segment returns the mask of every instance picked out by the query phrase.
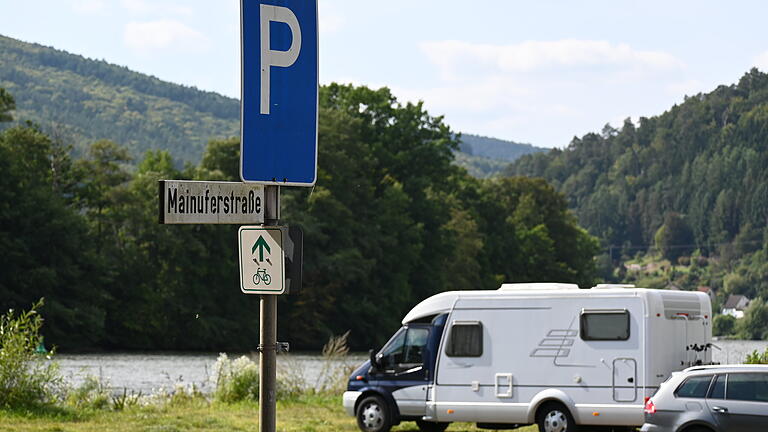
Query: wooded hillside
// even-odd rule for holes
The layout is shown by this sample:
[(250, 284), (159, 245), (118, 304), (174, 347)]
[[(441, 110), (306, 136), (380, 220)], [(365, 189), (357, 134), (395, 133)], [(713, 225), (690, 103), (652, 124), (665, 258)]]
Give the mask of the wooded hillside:
[[(523, 156), (507, 169), (506, 174), (545, 178), (567, 197), (581, 224), (602, 240), (606, 259), (622, 266), (611, 274), (610, 269), (602, 273), (604, 277), (635, 281), (621, 263), (647, 251), (669, 260), (664, 271), (652, 270), (642, 282), (659, 287), (676, 286), (692, 290), (702, 286), (710, 287), (718, 293), (715, 306), (732, 293), (768, 299), (768, 266), (766, 242), (768, 238), (768, 88), (768, 75), (753, 68), (735, 84), (719, 86), (711, 92), (691, 96), (661, 115), (641, 119), (637, 125), (628, 120), (618, 129), (607, 124), (600, 133), (592, 133), (574, 139), (566, 149)], [(766, 307), (761, 331), (768, 337), (768, 311)]]

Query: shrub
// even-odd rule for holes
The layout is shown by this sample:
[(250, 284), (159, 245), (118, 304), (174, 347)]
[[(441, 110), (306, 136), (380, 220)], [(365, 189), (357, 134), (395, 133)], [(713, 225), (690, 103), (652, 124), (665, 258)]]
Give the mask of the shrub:
[(713, 322), (713, 331), (714, 335), (719, 336), (724, 336), (731, 335), (735, 332), (736, 318), (730, 315), (715, 315)]
[[(323, 364), (314, 386), (310, 387), (305, 379), (304, 368), (301, 363), (289, 356), (281, 357), (280, 366), (277, 371), (276, 394), (277, 399), (289, 399), (315, 393), (339, 393), (345, 390), (348, 376), (353, 368), (345, 360), (349, 350), (347, 344), (348, 332), (340, 336), (332, 336), (323, 348)], [(246, 400), (258, 400), (259, 394), (259, 373), (258, 364), (247, 357), (243, 356), (233, 361), (228, 358), (226, 354), (221, 353), (214, 365), (212, 378), (214, 386), (213, 398), (218, 401), (228, 403)]]
[(749, 364), (768, 364), (768, 347), (765, 351), (761, 354), (756, 350), (749, 354), (747, 356), (744, 363)]
[(346, 388), (348, 376), (352, 371), (350, 367), (345, 360), (349, 350), (347, 341), (350, 331), (346, 331), (343, 335), (337, 336), (331, 336), (329, 340), (324, 346), (322, 352), (324, 362), (323, 367), (315, 385), (315, 389), (320, 392), (327, 393), (342, 393)]
[(761, 299), (759, 298), (752, 301), (746, 311), (744, 318), (740, 319), (737, 325), (739, 332), (739, 338), (754, 340), (768, 339), (768, 305)]
[(17, 314), (13, 309), (0, 316), (0, 406), (11, 408), (31, 406), (53, 402), (61, 395), (63, 387), (63, 381), (58, 371), (58, 364), (52, 361), (53, 351), (43, 355), (36, 353), (36, 349), (42, 343), (42, 338), (39, 333), (43, 321), (37, 311), (43, 304), (42, 298), (28, 310)]
[(221, 353), (216, 362), (213, 369), (214, 389), (214, 399), (223, 402), (228, 403), (246, 400), (258, 400), (259, 394), (259, 373), (257, 364), (245, 356), (243, 356), (233, 361), (228, 358), (226, 354)]
[(111, 395), (108, 389), (108, 383), (104, 382), (93, 376), (87, 376), (81, 385), (70, 390), (67, 395), (66, 402), (73, 407), (78, 408), (103, 409), (109, 407), (110, 397)]
[[(134, 405), (140, 403), (144, 405), (165, 406), (187, 406), (197, 404), (207, 404), (208, 401), (206, 397), (194, 383), (186, 385), (177, 382), (172, 389), (162, 387), (149, 396), (141, 398), (141, 394), (134, 396), (135, 401)], [(118, 409), (116, 400), (113, 397), (113, 406)]]

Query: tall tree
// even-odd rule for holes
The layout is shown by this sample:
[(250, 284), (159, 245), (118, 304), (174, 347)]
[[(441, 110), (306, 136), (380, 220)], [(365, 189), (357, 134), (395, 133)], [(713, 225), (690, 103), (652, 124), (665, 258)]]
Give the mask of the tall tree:
[(97, 247), (100, 252), (104, 242), (103, 229), (104, 225), (105, 213), (110, 208), (119, 192), (118, 187), (124, 184), (130, 179), (130, 175), (125, 166), (131, 159), (126, 150), (115, 143), (107, 140), (100, 140), (91, 144), (88, 149), (85, 158), (78, 161), (76, 167), (82, 180), (82, 186), (79, 196), (82, 206), (95, 226)]
[(0, 88), (0, 123), (5, 122), (9, 122), (13, 120), (11, 113), (15, 108), (15, 101), (11, 94), (7, 92), (4, 88)]
[(51, 164), (51, 143), (47, 136), (32, 126), (16, 126), (0, 133), (0, 205), (0, 259), (3, 263), (3, 270), (0, 274), (0, 297), (5, 308), (25, 308), (42, 297), (46, 297), (46, 305), (42, 312), (46, 320), (45, 334), (55, 343), (72, 347), (94, 347), (101, 343), (104, 335), (104, 315), (102, 307), (106, 297), (100, 286), (104, 273), (89, 237), (85, 220), (75, 211), (67, 206), (65, 200), (53, 186)]

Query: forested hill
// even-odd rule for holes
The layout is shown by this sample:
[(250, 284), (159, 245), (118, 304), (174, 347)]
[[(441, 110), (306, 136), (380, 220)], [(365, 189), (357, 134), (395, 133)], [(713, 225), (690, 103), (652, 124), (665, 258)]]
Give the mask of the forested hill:
[[(95, 140), (109, 139), (128, 149), (134, 160), (140, 160), (147, 150), (167, 149), (177, 162), (199, 163), (208, 140), (239, 136), (240, 120), (240, 101), (214, 93), (171, 83), (102, 61), (94, 60), (52, 48), (0, 36), (0, 86), (14, 95), (17, 107), (15, 117), (19, 123), (31, 119), (53, 135), (69, 140), (80, 152)], [(506, 164), (523, 154), (542, 150), (534, 146), (467, 134), (462, 136), (462, 144), (455, 161), (477, 177), (488, 177), (501, 171)]]
[(509, 163), (524, 155), (548, 150), (530, 145), (470, 134), (462, 134), (459, 143), (459, 150), (455, 152), (455, 163), (467, 170), (470, 175), (479, 178), (487, 178), (500, 175)]
[(18, 120), (31, 120), (40, 124), (43, 128), (72, 141), (81, 149), (90, 142), (105, 138), (115, 141), (126, 147), (135, 158), (150, 149), (167, 149), (177, 160), (198, 161), (208, 140), (215, 137), (226, 137), (239, 135), (239, 101), (216, 94), (170, 83), (114, 65), (35, 44), (26, 43), (0, 36), (0, 87), (6, 88), (16, 99), (17, 110), (15, 116)]
[(567, 148), (522, 157), (508, 168), (505, 174), (544, 177), (567, 196), (582, 225), (603, 239), (606, 244), (642, 247), (653, 243), (662, 226), (675, 237), (674, 243), (690, 250), (698, 248), (705, 253), (713, 253), (737, 240), (745, 251), (760, 249), (768, 214), (768, 76), (754, 68), (733, 85), (722, 85), (711, 92), (690, 97), (659, 116), (640, 119), (638, 126), (627, 120), (619, 130), (608, 125), (599, 133), (592, 133), (574, 139)]
[(514, 161), (523, 155), (547, 151), (547, 149), (533, 146), (527, 143), (520, 143), (482, 136), (463, 133), (460, 139), (460, 150), (468, 155), (477, 156), (503, 161), (511, 162)]

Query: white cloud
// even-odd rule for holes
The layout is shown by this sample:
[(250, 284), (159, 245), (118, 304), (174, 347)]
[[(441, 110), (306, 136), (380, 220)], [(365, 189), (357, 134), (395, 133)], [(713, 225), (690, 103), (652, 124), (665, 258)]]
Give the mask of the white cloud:
[(123, 36), (124, 42), (129, 48), (135, 51), (145, 53), (156, 51), (168, 50), (186, 52), (199, 52), (206, 51), (211, 45), (210, 41), (201, 33), (180, 22), (172, 20), (160, 20), (144, 22), (130, 22), (125, 27)]
[(652, 70), (665, 70), (681, 68), (684, 64), (672, 55), (662, 51), (648, 51), (636, 50), (626, 44), (613, 44), (607, 41), (566, 39), (557, 41), (530, 41), (509, 45), (477, 44), (459, 41), (423, 42), (420, 46), (430, 61), (439, 67), (442, 75), (445, 79), (455, 79), (458, 75), (467, 70), (475, 72), (480, 68), (505, 73), (531, 72), (546, 69), (567, 69), (575, 67), (594, 66), (609, 66), (631, 68), (644, 68)]
[(120, 3), (123, 8), (128, 11), (135, 14), (161, 14), (184, 15), (192, 15), (192, 9), (188, 7), (175, 4), (164, 4), (157, 1), (151, 2), (144, 0), (121, 0)]
[(72, 6), (75, 11), (82, 14), (92, 14), (99, 13), (105, 10), (106, 4), (104, 0), (75, 0), (72, 2)]
[(452, 84), (412, 89), (394, 87), (393, 91), (400, 100), (415, 102), (421, 100), (431, 107), (437, 107), (441, 110), (448, 110), (459, 109), (464, 111), (479, 112), (498, 109), (521, 108), (519, 101), (530, 96), (529, 90), (502, 76), (485, 77), (481, 80), (462, 83), (458, 85)]
[(768, 72), (768, 51), (765, 51), (756, 56), (753, 60), (753, 66), (757, 67), (760, 70), (764, 72)]

